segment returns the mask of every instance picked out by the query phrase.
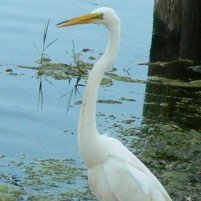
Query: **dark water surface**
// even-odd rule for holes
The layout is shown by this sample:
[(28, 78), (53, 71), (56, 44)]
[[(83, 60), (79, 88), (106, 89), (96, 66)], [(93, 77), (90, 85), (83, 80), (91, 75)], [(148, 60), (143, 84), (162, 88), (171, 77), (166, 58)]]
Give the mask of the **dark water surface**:
[[(191, 197), (193, 201), (200, 197), (200, 127), (195, 127), (195, 123), (186, 124), (187, 121), (199, 123), (201, 109), (199, 99), (201, 94), (199, 89), (195, 89), (195, 96), (183, 93), (178, 96), (177, 92), (180, 88), (172, 87), (168, 84), (162, 85), (149, 82), (147, 75), (147, 67), (137, 65), (149, 60), (149, 51), (151, 42), (152, 26), (153, 1), (142, 0), (110, 1), (87, 1), (81, 0), (75, 1), (37, 1), (30, 2), (23, 0), (17, 1), (2, 0), (0, 10), (0, 36), (1, 40), (0, 49), (0, 152), (0, 200), (92, 200), (96, 200), (88, 189), (85, 166), (80, 158), (77, 143), (77, 125), (83, 92), (86, 79), (80, 80), (76, 97), (73, 91), (77, 78), (67, 79), (63, 73), (63, 63), (75, 65), (72, 52), (80, 53), (79, 58), (86, 62), (94, 63), (104, 51), (107, 40), (105, 28), (94, 25), (77, 26), (64, 29), (57, 29), (55, 24), (66, 19), (89, 12), (98, 7), (107, 6), (114, 8), (118, 13), (122, 22), (122, 33), (121, 48), (115, 66), (118, 69), (111, 74), (106, 75), (106, 83), (101, 86), (97, 111), (97, 120), (100, 132), (107, 132), (119, 139), (143, 160), (157, 175), (175, 200), (185, 200), (185, 197)], [(45, 50), (45, 56), (52, 60), (47, 62), (38, 70), (41, 65), (37, 63), (41, 56), (43, 41), (43, 32), (48, 20), (50, 20), (46, 44), (56, 39), (54, 43)], [(190, 104), (191, 119), (187, 119), (186, 115)], [(87, 48), (91, 51), (81, 51)], [(172, 107), (176, 103), (179, 107)], [(42, 82), (42, 95), (40, 88)]]

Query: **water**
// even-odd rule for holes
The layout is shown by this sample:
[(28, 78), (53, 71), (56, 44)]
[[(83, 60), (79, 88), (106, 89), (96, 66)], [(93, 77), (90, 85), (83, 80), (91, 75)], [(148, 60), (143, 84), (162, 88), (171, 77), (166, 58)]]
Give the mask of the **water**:
[[(71, 106), (68, 111), (68, 97), (76, 82), (73, 78), (70, 83), (66, 80), (57, 80), (49, 76), (38, 77), (37, 71), (30, 68), (39, 66), (36, 62), (41, 56), (43, 33), (46, 22), (50, 20), (47, 39), (47, 43), (57, 39), (45, 52), (46, 57), (51, 58), (53, 63), (62, 63), (73, 64), (72, 52), (74, 43), (75, 53), (82, 53), (81, 58), (87, 62), (93, 62), (88, 57), (93, 56), (97, 59), (104, 51), (107, 40), (106, 32), (103, 27), (95, 25), (78, 26), (61, 29), (56, 28), (57, 23), (66, 19), (89, 12), (98, 7), (107, 6), (114, 8), (121, 18), (122, 26), (121, 48), (115, 65), (118, 69), (115, 73), (120, 75), (147, 82), (147, 68), (136, 64), (148, 61), (152, 30), (153, 1), (141, 0), (111, 1), (90, 1), (79, 0), (75, 2), (71, 0), (50, 1), (38, 1), (30, 2), (23, 0), (17, 1), (2, 0), (0, 10), (0, 33), (1, 42), (0, 47), (1, 51), (0, 58), (0, 144), (0, 183), (8, 185), (0, 188), (0, 199), (14, 200), (18, 199), (25, 200), (65, 200), (70, 198), (74, 200), (95, 200), (88, 189), (85, 166), (80, 158), (77, 142), (77, 126), (80, 108), (75, 102), (82, 99), (84, 87), (79, 87), (79, 93), (71, 98)], [(171, 132), (178, 127), (174, 126), (167, 127), (167, 123), (161, 126), (159, 120), (151, 122), (154, 115), (146, 119), (143, 112), (146, 86), (143, 82), (132, 83), (119, 81), (112, 78), (113, 85), (109, 87), (101, 86), (99, 95), (99, 99), (121, 101), (122, 104), (99, 103), (97, 109), (97, 122), (100, 132), (109, 132), (111, 136), (118, 138), (136, 153), (141, 153), (152, 134), (153, 130), (159, 131), (159, 137), (163, 136), (161, 129), (165, 125), (165, 129)], [(160, 157), (153, 159), (147, 154), (155, 150), (155, 144), (150, 143), (142, 159), (153, 170), (159, 172), (169, 191), (176, 187), (170, 182), (169, 186), (165, 181), (170, 177), (166, 176), (167, 170), (163, 172), (156, 168), (155, 162)], [(41, 99), (39, 87), (42, 78), (43, 102)], [(85, 54), (81, 51), (85, 48), (93, 50)], [(198, 146), (194, 143), (192, 149), (196, 152)], [(183, 137), (185, 146), (192, 146), (187, 144), (187, 140)], [(156, 142), (163, 141), (156, 136)], [(81, 80), (81, 84), (86, 84), (85, 80)], [(21, 68), (17, 66), (25, 66), (29, 68)], [(164, 143), (168, 140), (164, 137)], [(149, 152), (150, 146), (153, 150)], [(172, 136), (174, 142), (174, 132)], [(181, 197), (185, 195), (181, 193)]]
[[(34, 163), (34, 158), (41, 159), (59, 159), (70, 158), (82, 166), (77, 143), (77, 125), (80, 107), (79, 105), (73, 105), (74, 101), (82, 99), (83, 87), (79, 88), (80, 94), (71, 100), (72, 107), (67, 111), (68, 94), (72, 89), (74, 85), (74, 81), (69, 85), (67, 80), (58, 80), (48, 77), (48, 82), (44, 79), (42, 80), (43, 86), (43, 105), (39, 99), (39, 89), (40, 79), (38, 79), (36, 71), (18, 68), (19, 65), (30, 66), (39, 66), (36, 62), (40, 57), (42, 48), (43, 32), (46, 22), (50, 20), (48, 32), (47, 44), (57, 38), (59, 39), (45, 51), (45, 54), (55, 62), (73, 64), (72, 53), (73, 46), (71, 41), (74, 41), (75, 51), (79, 53), (84, 48), (88, 48), (93, 49), (92, 56), (98, 57), (99, 53), (103, 53), (107, 42), (106, 32), (104, 28), (99, 26), (91, 25), (71, 27), (67, 29), (57, 29), (56, 24), (61, 21), (82, 14), (89, 12), (98, 7), (105, 6), (113, 7), (118, 13), (122, 22), (122, 33), (121, 48), (115, 65), (117, 66), (120, 74), (127, 75), (126, 70), (130, 68), (129, 73), (134, 77), (141, 79), (146, 79), (147, 69), (139, 67), (136, 64), (148, 60), (149, 50), (151, 38), (152, 18), (152, 12), (153, 2), (141, 1), (129, 1), (124, 2), (102, 1), (62, 1), (40, 1), (28, 2), (24, 0), (12, 2), (2, 0), (0, 10), (1, 43), (0, 68), (0, 89), (1, 93), (0, 108), (0, 143), (1, 169), (3, 176), (1, 176), (0, 182), (8, 184), (12, 181), (4, 177), (13, 175), (19, 180), (18, 184), (25, 187), (28, 192), (28, 197), (35, 193), (34, 187), (23, 183), (27, 176), (21, 169), (26, 169), (29, 163)], [(122, 105), (114, 104), (98, 104), (98, 112), (108, 116), (113, 115), (120, 119), (129, 118), (131, 114), (136, 117), (136, 126), (140, 125), (142, 117), (142, 113), (145, 85), (137, 84), (136, 85), (115, 81), (112, 87), (102, 87), (99, 96), (100, 99), (112, 99), (117, 100), (121, 97), (133, 98), (137, 102), (129, 102), (124, 101)], [(99, 117), (98, 122), (100, 131), (110, 130), (111, 135), (116, 135), (112, 128), (112, 124), (110, 118), (108, 121)], [(17, 167), (12, 161), (25, 164), (21, 168)], [(136, 108), (133, 112), (129, 111), (131, 107)], [(82, 57), (88, 62), (87, 56)], [(51, 188), (50, 194), (54, 191)], [(10, 73), (8, 69), (13, 69)], [(121, 107), (122, 113), (118, 108)], [(69, 185), (67, 188), (69, 192)]]
[[(0, 25), (1, 29), (1, 53), (0, 57), (1, 67), (1, 128), (1, 152), (8, 155), (16, 153), (21, 154), (25, 153), (38, 156), (65, 157), (68, 152), (73, 157), (78, 157), (76, 141), (76, 136), (67, 135), (62, 131), (67, 130), (76, 133), (79, 110), (79, 106), (72, 107), (66, 115), (66, 109), (67, 97), (61, 98), (62, 95), (69, 92), (73, 86), (68, 85), (66, 81), (57, 81), (49, 78), (53, 85), (43, 81), (44, 101), (42, 111), (38, 105), (39, 93), (38, 95), (39, 81), (34, 71), (19, 69), (17, 65), (37, 66), (35, 61), (39, 59), (42, 46), (43, 32), (45, 24), (50, 18), (50, 24), (48, 32), (48, 43), (57, 38), (58, 40), (44, 52), (55, 62), (73, 63), (71, 55), (73, 39), (76, 51), (79, 52), (84, 48), (89, 48), (94, 50), (95, 54), (102, 53), (105, 47), (107, 38), (104, 28), (94, 25), (78, 26), (67, 29), (57, 29), (55, 25), (61, 21), (74, 16), (89, 12), (94, 9), (104, 5), (112, 7), (116, 9), (120, 16), (122, 21), (122, 34), (121, 49), (116, 64), (122, 74), (127, 74), (121, 70), (131, 68), (130, 72), (132, 75), (142, 79), (146, 79), (146, 68), (138, 68), (136, 63), (148, 60), (148, 53), (151, 35), (152, 13), (152, 7), (153, 1), (147, 4), (146, 1), (136, 2), (137, 6), (130, 1), (126, 2), (133, 5), (133, 10), (131, 7), (127, 8), (125, 3), (122, 8), (122, 3), (104, 2), (98, 2), (94, 3), (89, 1), (62, 1), (58, 3), (51, 1), (41, 3), (40, 1), (31, 2), (23, 1), (16, 1), (13, 3), (10, 1), (2, 1), (0, 10), (1, 16)], [(126, 84), (121, 84), (117, 83), (109, 93), (104, 88), (100, 93), (100, 97), (110, 97), (115, 99), (125, 95), (124, 91)], [(137, 85), (135, 93), (143, 93), (145, 86)], [(17, 75), (9, 76), (5, 71), (10, 67)], [(142, 104), (141, 105), (134, 115), (141, 116)], [(141, 104), (143, 101), (143, 95), (137, 95)], [(58, 148), (53, 151), (51, 146), (59, 144)], [(115, 112), (116, 108), (110, 105), (111, 112)], [(123, 106), (125, 112), (129, 110), (129, 106)], [(146, 12), (146, 17), (141, 14)], [(134, 94), (129, 95), (134, 98)], [(79, 95), (79, 100), (83, 97)], [(105, 105), (100, 110), (104, 109)]]

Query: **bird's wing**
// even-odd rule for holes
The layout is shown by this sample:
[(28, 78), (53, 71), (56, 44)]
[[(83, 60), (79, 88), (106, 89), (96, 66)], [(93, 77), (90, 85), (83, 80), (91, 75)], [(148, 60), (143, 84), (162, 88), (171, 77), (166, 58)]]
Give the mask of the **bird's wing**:
[(122, 201), (137, 201), (141, 200), (146, 201), (171, 201), (169, 196), (163, 187), (153, 174), (149, 170), (144, 164), (125, 147), (119, 142), (117, 142), (119, 145), (116, 144), (117, 150), (113, 150), (108, 156), (107, 159), (103, 165), (104, 174), (107, 179), (109, 187), (112, 192), (116, 197), (117, 200)]
[(153, 178), (148, 175), (140, 170), (140, 169), (133, 167), (128, 163), (126, 163), (118, 158), (114, 157), (115, 156), (110, 156), (107, 161), (103, 166), (105, 177), (107, 179), (108, 185), (113, 195), (115, 195), (116, 199), (120, 201), (137, 201), (141, 200), (146, 201), (170, 201), (170, 199), (164, 193), (163, 188), (161, 191), (161, 186), (158, 186), (153, 179)]
[(149, 182), (146, 182), (147, 179), (149, 179), (144, 173), (137, 169), (132, 169), (129, 164), (125, 164), (124, 161), (120, 160), (120, 159), (113, 156), (109, 156), (107, 161), (105, 162), (103, 166), (105, 177), (107, 180), (109, 188), (113, 195), (115, 195), (116, 199), (120, 201), (131, 201), (133, 196), (133, 201), (135, 201), (134, 196), (136, 197), (136, 201), (140, 200), (147, 201), (151, 201), (147, 198), (149, 198)]

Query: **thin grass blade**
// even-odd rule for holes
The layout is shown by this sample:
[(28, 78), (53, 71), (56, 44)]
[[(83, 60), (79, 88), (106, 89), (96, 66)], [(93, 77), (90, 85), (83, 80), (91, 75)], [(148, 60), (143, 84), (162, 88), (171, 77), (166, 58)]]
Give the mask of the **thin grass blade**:
[(45, 50), (58, 40), (58, 38), (55, 39), (51, 42), (44, 48)]

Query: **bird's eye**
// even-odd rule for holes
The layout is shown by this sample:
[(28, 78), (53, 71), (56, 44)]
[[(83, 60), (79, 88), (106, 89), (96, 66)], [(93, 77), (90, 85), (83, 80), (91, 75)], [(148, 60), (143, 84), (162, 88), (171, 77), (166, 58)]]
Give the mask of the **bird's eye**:
[(103, 13), (100, 13), (100, 18), (103, 19), (104, 15)]

